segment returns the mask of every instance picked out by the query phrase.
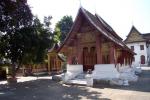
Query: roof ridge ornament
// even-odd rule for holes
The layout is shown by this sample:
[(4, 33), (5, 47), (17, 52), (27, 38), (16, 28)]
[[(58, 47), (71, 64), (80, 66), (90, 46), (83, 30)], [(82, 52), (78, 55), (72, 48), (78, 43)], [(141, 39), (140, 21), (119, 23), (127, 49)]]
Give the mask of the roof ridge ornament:
[(132, 19), (132, 26), (134, 26), (134, 21)]
[(83, 7), (82, 6), (82, 4), (81, 0), (79, 0), (79, 5), (80, 3), (79, 8)]
[(94, 3), (93, 1), (94, 5), (94, 13), (96, 14), (97, 13), (96, 4), (96, 0), (95, 1)]

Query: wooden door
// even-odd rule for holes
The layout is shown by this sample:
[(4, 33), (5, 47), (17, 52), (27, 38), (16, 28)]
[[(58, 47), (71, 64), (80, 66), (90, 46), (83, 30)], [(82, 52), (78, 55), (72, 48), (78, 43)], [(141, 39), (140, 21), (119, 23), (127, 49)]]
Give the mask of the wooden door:
[(97, 54), (96, 56), (96, 51), (95, 47), (91, 47), (89, 51), (87, 47), (84, 48), (83, 49), (83, 70), (86, 71), (89, 69), (93, 69), (92, 70), (94, 69), (94, 66), (97, 62), (97, 58), (96, 60)]
[(141, 55), (141, 64), (145, 64), (145, 56), (143, 55)]

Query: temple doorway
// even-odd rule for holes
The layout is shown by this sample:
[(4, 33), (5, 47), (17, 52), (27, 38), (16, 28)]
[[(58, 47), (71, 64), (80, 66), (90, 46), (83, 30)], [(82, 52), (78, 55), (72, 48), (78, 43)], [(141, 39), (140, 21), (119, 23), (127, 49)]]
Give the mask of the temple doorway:
[(94, 65), (98, 62), (97, 61), (96, 48), (95, 47), (87, 48), (89, 47), (84, 47), (83, 50), (83, 69), (84, 71), (88, 71), (89, 69), (93, 70), (94, 69)]
[(141, 64), (145, 64), (145, 56), (143, 55), (141, 55)]

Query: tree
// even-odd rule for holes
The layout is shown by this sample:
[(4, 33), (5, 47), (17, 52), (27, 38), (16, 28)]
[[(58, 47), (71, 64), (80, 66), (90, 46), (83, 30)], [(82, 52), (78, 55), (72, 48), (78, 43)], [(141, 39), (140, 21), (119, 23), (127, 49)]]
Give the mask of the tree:
[(30, 25), (31, 25), (32, 15), (31, 11), (28, 5), (27, 4), (27, 0), (1, 0), (0, 5), (0, 31), (3, 32), (7, 32), (7, 34), (12, 34), (10, 33), (15, 32), (16, 29), (18, 29), (26, 27)]
[(60, 29), (56, 27), (54, 32), (53, 35), (54, 33), (53, 39), (54, 43), (59, 43), (60, 42), (60, 38), (61, 34)]
[(51, 47), (53, 43), (53, 34), (50, 27), (51, 23), (50, 20), (51, 22), (52, 17), (50, 16), (46, 17), (44, 17), (44, 23), (42, 24), (37, 17), (34, 19), (34, 26), (33, 24), (36, 35), (37, 33), (37, 37), (36, 39), (38, 40), (36, 48), (37, 49), (33, 51), (35, 51), (35, 58), (33, 59), (33, 63), (42, 63), (47, 52), (47, 49)]
[(24, 53), (26, 46), (26, 42), (21, 42), (23, 38), (27, 36), (26, 33), (27, 32), (31, 33), (33, 31), (30, 26), (32, 25), (32, 16), (33, 16), (29, 7), (27, 4), (27, 0), (1, 0), (0, 5), (0, 31), (1, 35), (0, 40), (0, 56), (3, 60), (3, 58), (8, 59), (11, 61), (12, 67), (12, 76), (15, 77), (15, 74), (16, 64), (20, 64), (22, 60), (23, 55), (24, 57)]
[(55, 33), (57, 33), (58, 37), (56, 38), (60, 38), (60, 42), (63, 42), (65, 39), (72, 26), (73, 22), (72, 17), (70, 16), (65, 16), (59, 21), (58, 22), (55, 27)]
[(50, 21), (52, 17), (45, 17), (44, 20), (44, 24), (42, 24), (38, 18), (33, 16), (29, 7), (26, 0), (1, 0), (0, 5), (0, 34), (1, 32), (0, 39), (0, 59), (6, 59), (10, 60), (10, 62), (12, 69), (12, 77), (15, 77), (15, 74), (17, 70), (21, 65), (22, 64), (35, 63), (39, 63), (43, 61), (45, 54), (46, 51), (50, 46), (52, 42), (52, 37), (53, 39), (52, 33), (50, 27)]
[[(32, 27), (30, 27), (33, 31), (32, 30), (32, 34), (28, 32), (29, 33), (26, 40), (28, 40), (28, 43), (26, 42), (27, 45), (24, 51), (24, 56), (22, 57), (23, 61), (22, 59), (22, 64), (27, 65), (32, 65), (42, 63), (44, 62), (46, 54), (47, 54), (48, 48), (50, 48), (52, 46), (53, 42), (53, 32), (52, 34), (50, 26), (51, 24), (50, 22), (52, 17), (48, 16), (50, 17), (44, 17), (44, 23), (41, 23), (39, 19), (36, 17), (34, 17), (33, 22), (33, 23)], [(30, 38), (31, 37), (33, 38)]]

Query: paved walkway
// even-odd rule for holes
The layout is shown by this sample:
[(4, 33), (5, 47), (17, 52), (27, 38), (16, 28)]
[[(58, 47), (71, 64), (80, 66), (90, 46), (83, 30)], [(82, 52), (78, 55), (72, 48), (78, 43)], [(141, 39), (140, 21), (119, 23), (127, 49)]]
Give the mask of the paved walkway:
[[(128, 87), (126, 87), (120, 86), (122, 87), (116, 86), (103, 86), (101, 85), (93, 87), (80, 86), (72, 85), (64, 85), (61, 83), (52, 81), (50, 77), (37, 77), (39, 78), (34, 77), (32, 81), (32, 79), (24, 82), (21, 82), (17, 84), (14, 86), (9, 86), (5, 84), (0, 84), (0, 100), (150, 100), (150, 67), (143, 67), (143, 72), (140, 77), (137, 83), (130, 83), (132, 84)], [(26, 79), (24, 80), (26, 80), (30, 77), (26, 77)]]

